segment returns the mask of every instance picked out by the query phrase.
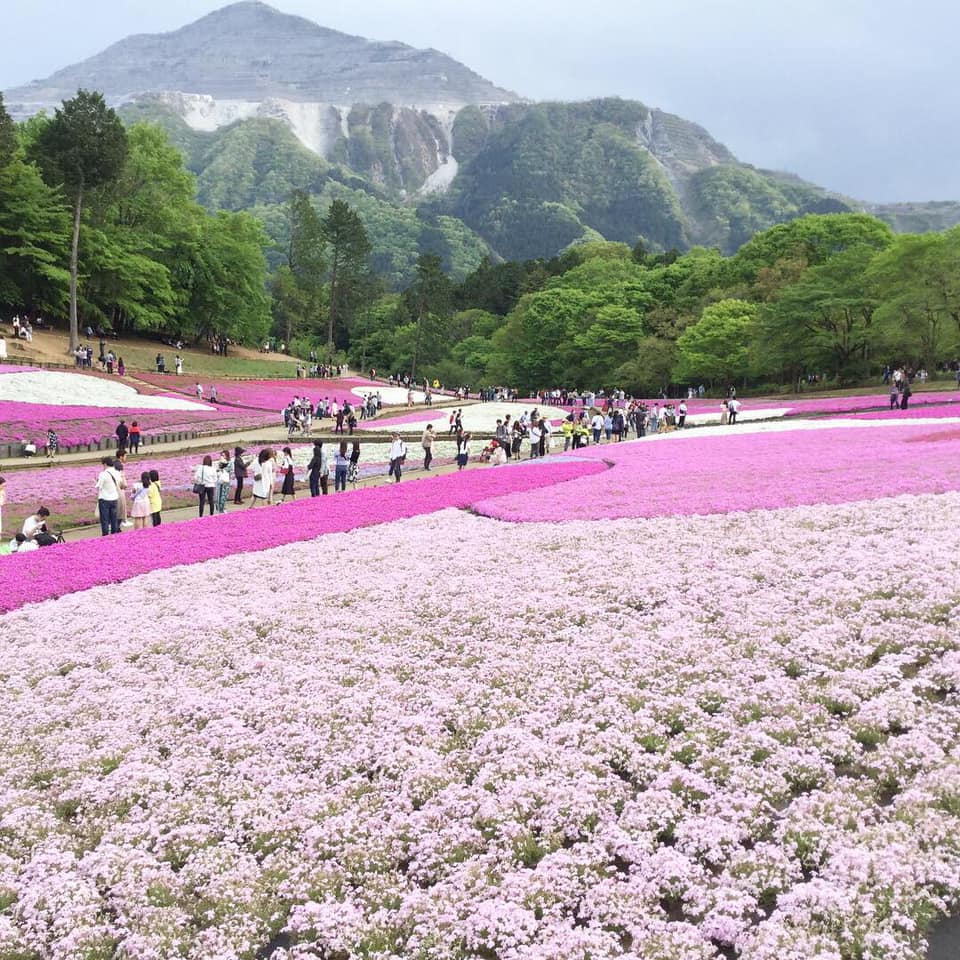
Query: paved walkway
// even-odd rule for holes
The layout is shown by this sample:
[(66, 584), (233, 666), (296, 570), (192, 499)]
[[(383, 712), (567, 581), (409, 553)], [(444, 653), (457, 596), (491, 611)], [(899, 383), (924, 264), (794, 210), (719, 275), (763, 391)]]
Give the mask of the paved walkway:
[[(162, 514), (162, 520), (164, 524), (184, 522), (198, 518), (198, 506), (165, 509)], [(66, 541), (81, 540), (101, 536), (100, 524), (91, 524), (86, 526), (74, 527), (64, 530), (63, 534)], [(413, 460), (412, 465), (409, 459), (403, 470), (401, 482), (426, 477), (428, 473), (423, 470), (419, 459)], [(276, 505), (251, 508), (249, 495), (241, 506), (234, 505), (232, 500), (228, 500), (226, 512), (230, 513), (250, 509), (283, 509), (283, 504), (279, 502), (280, 494), (275, 494)], [(383, 474), (363, 479), (351, 487), (371, 487), (382, 486), (396, 481), (386, 475), (386, 466)], [(458, 466), (454, 463), (433, 465), (428, 475), (439, 475), (456, 472)], [(491, 468), (490, 464), (474, 461), (468, 463), (466, 470)], [(296, 500), (309, 499), (309, 490), (297, 490)], [(329, 496), (335, 496), (333, 489), (333, 476), (331, 472), (329, 484)], [(123, 532), (133, 528), (124, 528)], [(93, 503), (91, 510), (96, 507)]]

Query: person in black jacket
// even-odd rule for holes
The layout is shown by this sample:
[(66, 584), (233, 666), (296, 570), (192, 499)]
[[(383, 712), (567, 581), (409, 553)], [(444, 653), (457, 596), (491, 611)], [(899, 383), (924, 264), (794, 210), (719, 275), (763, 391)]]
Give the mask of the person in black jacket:
[(118, 456), (122, 456), (126, 453), (129, 434), (129, 429), (124, 420), (122, 418), (115, 431), (118, 442), (117, 451), (118, 449)]
[(313, 456), (307, 466), (309, 484), (311, 497), (318, 497), (322, 489), (322, 495), (328, 495), (329, 466), (327, 456), (323, 449), (323, 441), (318, 440), (314, 442)]
[(250, 459), (244, 460), (242, 455), (245, 451), (244, 448), (237, 446), (234, 452), (234, 459), (233, 463), (236, 486), (234, 500), (235, 505), (242, 503), (242, 492), (244, 479), (248, 476), (247, 471), (251, 461)]

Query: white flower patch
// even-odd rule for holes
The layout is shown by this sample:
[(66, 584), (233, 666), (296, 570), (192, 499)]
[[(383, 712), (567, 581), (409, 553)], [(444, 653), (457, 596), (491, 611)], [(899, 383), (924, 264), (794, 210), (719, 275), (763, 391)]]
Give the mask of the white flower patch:
[[(408, 401), (408, 389), (403, 387), (385, 387), (373, 386), (361, 386), (352, 388), (351, 392), (354, 396), (364, 399), (371, 394), (379, 394), (384, 405), (405, 405)], [(425, 403), (425, 395), (423, 391), (413, 390), (413, 402), (419, 405)]]
[(39, 370), (9, 374), (0, 378), (0, 401), (12, 401), (57, 406), (87, 406), (105, 408), (155, 410), (214, 410), (213, 407), (184, 398), (141, 394), (133, 388), (121, 382), (82, 374)]

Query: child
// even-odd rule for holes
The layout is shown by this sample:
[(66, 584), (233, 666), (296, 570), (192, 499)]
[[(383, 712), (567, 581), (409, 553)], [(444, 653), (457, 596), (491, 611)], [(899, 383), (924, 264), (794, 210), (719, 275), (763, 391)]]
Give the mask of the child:
[(136, 530), (145, 528), (147, 519), (152, 513), (150, 498), (151, 478), (149, 472), (142, 472), (140, 482), (134, 488), (130, 513)]
[(149, 470), (148, 477), (150, 481), (149, 492), (149, 508), (153, 527), (161, 525), (161, 516), (162, 504), (160, 478), (157, 470)]

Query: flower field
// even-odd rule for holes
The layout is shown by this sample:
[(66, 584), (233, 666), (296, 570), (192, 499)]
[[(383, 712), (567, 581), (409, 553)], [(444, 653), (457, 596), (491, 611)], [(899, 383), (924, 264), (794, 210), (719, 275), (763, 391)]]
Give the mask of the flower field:
[[(1, 956), (96, 957), (517, 957), (770, 958), (922, 956), (920, 923), (951, 906), (960, 887), (958, 732), (960, 665), (954, 619), (960, 612), (950, 531), (960, 519), (960, 496), (953, 494), (840, 506), (649, 521), (642, 539), (631, 521), (540, 528), (533, 555), (527, 528), (448, 511), (324, 539), (324, 553), (381, 576), (358, 578), (347, 594), (322, 588), (304, 602), (303, 585), (315, 572), (316, 543), (297, 544), (260, 554), (239, 569), (236, 557), (147, 575), (122, 587), (124, 615), (143, 629), (103, 632), (99, 614), (119, 598), (114, 588), (101, 588), (5, 616), (3, 625), (19, 642), (7, 652), (3, 723), (22, 732), (0, 742), (4, 767)], [(505, 603), (501, 574), (505, 564), (536, 571), (536, 603)], [(582, 570), (604, 568), (616, 556), (616, 578), (584, 585)]]
[(531, 463), (454, 474), (0, 558), (1, 737), (0, 742), (0, 960), (261, 960), (923, 960), (927, 925), (960, 907), (960, 599), (954, 532), (960, 524), (960, 431), (953, 425), (818, 422), (761, 425), (601, 447)]
[(35, 442), (39, 449), (46, 445), (46, 430), (51, 427), (58, 433), (61, 448), (97, 443), (100, 439), (113, 437), (115, 428), (121, 417), (129, 424), (134, 420), (138, 421), (145, 436), (175, 432), (230, 431), (275, 424), (280, 421), (277, 415), (267, 416), (262, 412), (244, 412), (226, 408), (219, 410), (212, 408), (193, 411), (143, 411), (138, 408), (116, 408), (107, 412), (102, 408), (60, 405), (54, 406), (0, 400), (0, 442)]
[[(380, 392), (383, 403), (401, 405), (406, 403), (407, 389), (392, 387), (362, 378), (344, 377), (336, 379), (202, 380), (205, 396), (209, 396), (211, 386), (216, 384), (218, 400), (235, 405), (278, 412), (296, 396), (309, 396), (314, 404), (325, 397), (341, 404), (345, 401), (356, 402), (371, 392)], [(176, 392), (193, 397), (197, 380), (184, 376), (138, 373), (138, 379), (163, 389)], [(423, 403), (423, 393), (415, 391), (415, 402)]]
[(822, 503), (837, 503), (896, 496), (900, 494), (960, 490), (960, 436), (942, 435), (934, 442), (919, 444), (910, 441), (930, 435), (930, 425), (847, 425), (831, 429), (829, 421), (809, 425), (812, 429), (738, 433), (740, 426), (666, 435), (635, 443), (605, 444), (570, 453), (570, 458), (607, 460), (613, 469), (541, 492), (535, 500), (515, 493), (475, 505), (479, 512), (499, 519), (520, 522), (700, 514)]

